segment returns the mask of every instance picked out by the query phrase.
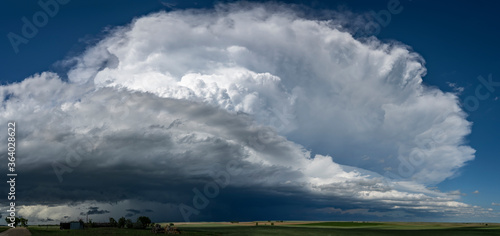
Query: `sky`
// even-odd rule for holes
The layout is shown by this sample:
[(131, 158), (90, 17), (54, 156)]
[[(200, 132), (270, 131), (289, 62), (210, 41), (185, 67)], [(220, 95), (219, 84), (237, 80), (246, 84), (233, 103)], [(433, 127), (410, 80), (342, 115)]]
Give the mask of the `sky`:
[[(17, 213), (35, 224), (91, 218), (95, 221), (105, 221), (109, 218), (148, 216), (155, 222), (188, 221), (324, 220), (500, 222), (499, 155), (500, 121), (500, 60), (498, 3), (487, 1), (468, 2), (391, 0), (377, 1), (178, 1), (170, 0), (120, 1), (43, 0), (36, 2), (7, 0), (1, 9), (0, 78), (0, 124), (16, 121), (16, 199)], [(1, 152), (1, 167), (7, 174), (7, 152)], [(6, 217), (8, 201), (2, 201), (0, 215)], [(3, 193), (8, 194), (8, 186), (4, 184)], [(3, 140), (8, 140), (5, 132), (0, 134)]]

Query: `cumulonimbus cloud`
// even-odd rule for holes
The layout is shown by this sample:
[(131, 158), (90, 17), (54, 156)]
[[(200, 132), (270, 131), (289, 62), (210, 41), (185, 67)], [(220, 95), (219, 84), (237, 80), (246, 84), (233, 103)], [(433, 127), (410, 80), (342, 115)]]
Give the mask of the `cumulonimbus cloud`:
[[(456, 96), (425, 85), (422, 81), (425, 71), (423, 59), (403, 45), (381, 42), (373, 38), (358, 40), (330, 21), (306, 19), (283, 6), (267, 9), (265, 4), (238, 3), (218, 6), (213, 10), (191, 10), (155, 13), (135, 19), (130, 25), (115, 29), (105, 38), (79, 56), (67, 61), (75, 64), (67, 73), (67, 82), (54, 73), (45, 72), (18, 83), (1, 87), (2, 107), (1, 120), (17, 120), (19, 124), (19, 166), (25, 166), (26, 175), (39, 179), (40, 187), (24, 189), (29, 204), (53, 204), (91, 200), (110, 202), (144, 198), (154, 202), (178, 204), (191, 197), (190, 187), (207, 180), (227, 162), (236, 161), (242, 171), (231, 179), (230, 186), (285, 193), (289, 191), (321, 203), (320, 211), (336, 213), (343, 203), (356, 210), (342, 211), (382, 215), (391, 210), (407, 215), (432, 212), (460, 214), (477, 208), (456, 201), (456, 195), (427, 190), (425, 185), (438, 183), (454, 175), (457, 169), (474, 158), (474, 149), (464, 144), (464, 137), (469, 134), (471, 124), (460, 107)], [(157, 185), (176, 185), (178, 194), (164, 193)], [(112, 188), (87, 183), (76, 177), (85, 176)], [(130, 183), (140, 185), (144, 191), (138, 194), (130, 187)], [(54, 176), (53, 168), (64, 174), (62, 179)], [(48, 188), (56, 194), (50, 197), (43, 194)], [(356, 199), (357, 204), (349, 203), (348, 199)], [(77, 153), (68, 157), (69, 152)]]

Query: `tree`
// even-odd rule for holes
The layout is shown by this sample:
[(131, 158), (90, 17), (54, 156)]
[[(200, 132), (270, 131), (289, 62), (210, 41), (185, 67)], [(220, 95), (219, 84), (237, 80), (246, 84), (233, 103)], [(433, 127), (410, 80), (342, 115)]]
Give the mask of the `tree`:
[(22, 227), (27, 227), (28, 219), (26, 219), (22, 217), (20, 218), (19, 219), (19, 220), (21, 224)]
[(140, 222), (142, 224), (142, 228), (146, 228), (151, 222), (150, 218), (145, 216), (140, 216), (139, 218), (138, 216), (137, 222)]
[(84, 226), (84, 228), (89, 228), (89, 225), (84, 223), (85, 222), (81, 219), (80, 218), (78, 222), (80, 223), (80, 224)]
[[(92, 219), (88, 219), (88, 221), (85, 225), (84, 223), (85, 227), (90, 228), (92, 228), (94, 225), (94, 221), (93, 223)], [(83, 223), (83, 220), (82, 221)]]
[(141, 222), (139, 221), (135, 221), (137, 222), (133, 223), (133, 228), (136, 229), (144, 229), (144, 228)]
[(121, 217), (118, 221), (118, 227), (120, 228), (124, 228), (126, 225), (126, 219), (123, 217)]
[(127, 219), (125, 224), (127, 228), (133, 228), (133, 224), (134, 225), (132, 221), (129, 219)]
[(117, 222), (114, 218), (110, 217), (109, 220), (110, 225), (113, 227), (117, 227), (118, 223)]
[(10, 224), (13, 223), (15, 228), (20, 222), (20, 218), (17, 217), (16, 216), (14, 221), (16, 222), (11, 222), (10, 217), (6, 217), (5, 220), (7, 223), (8, 226)]

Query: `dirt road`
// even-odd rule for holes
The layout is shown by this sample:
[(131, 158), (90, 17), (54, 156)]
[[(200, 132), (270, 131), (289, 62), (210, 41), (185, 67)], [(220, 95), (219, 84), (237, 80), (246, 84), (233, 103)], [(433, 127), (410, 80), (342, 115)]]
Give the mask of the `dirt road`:
[(31, 234), (28, 229), (20, 227), (16, 227), (8, 230), (1, 233), (0, 232), (0, 236), (30, 236)]

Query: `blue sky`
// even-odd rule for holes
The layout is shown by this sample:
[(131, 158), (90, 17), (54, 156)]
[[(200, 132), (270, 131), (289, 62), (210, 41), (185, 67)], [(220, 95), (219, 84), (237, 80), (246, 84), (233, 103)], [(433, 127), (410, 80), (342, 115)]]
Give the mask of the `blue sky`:
[[(467, 146), (475, 150), (473, 161), (462, 159), (464, 166), (458, 169), (453, 169), (448, 176), (430, 181), (417, 182), (429, 189), (436, 189), (451, 196), (458, 195), (452, 200), (459, 202), (480, 207), (494, 213), (489, 215), (479, 214), (473, 217), (473, 221), (500, 221), (499, 215), (500, 207), (492, 204), (500, 202), (500, 189), (497, 185), (500, 175), (496, 167), (500, 165), (500, 152), (497, 146), (500, 139), (500, 127), (497, 123), (500, 119), (500, 86), (493, 87), (491, 91), (487, 90), (478, 78), (478, 76), (500, 83), (500, 49), (498, 42), (500, 17), (497, 13), (498, 4), (491, 1), (457, 2), (412, 1), (400, 0), (401, 11), (397, 14), (391, 14), (391, 18), (385, 27), (371, 17), (371, 12), (379, 13), (388, 9), (388, 1), (323, 1), (285, 1), (285, 7), (295, 3), (305, 12), (298, 18), (326, 20), (330, 17), (344, 24), (353, 24), (345, 27), (347, 32), (357, 32), (354, 37), (360, 41), (367, 40), (367, 36), (377, 37), (379, 43), (390, 45), (403, 45), (409, 52), (402, 61), (413, 61), (412, 52), (418, 53), (425, 62), (426, 74), (422, 77), (424, 86), (455, 94), (458, 99), (458, 103), (466, 116), (459, 116), (472, 123), (470, 134), (458, 132), (457, 136), (465, 136), (461, 146)], [(15, 94), (19, 99), (18, 104), (26, 101), (26, 106), (30, 107), (29, 102), (15, 93), (31, 87), (7, 88), (11, 84), (23, 81), (34, 74), (49, 71), (57, 73), (61, 81), (76, 84), (80, 83), (68, 73), (72, 71), (76, 74), (84, 74), (77, 67), (90, 62), (84, 57), (93, 58), (91, 49), (114, 34), (104, 30), (128, 25), (135, 18), (141, 18), (149, 14), (161, 11), (169, 12), (191, 8), (213, 9), (214, 2), (210, 1), (186, 2), (149, 0), (145, 1), (82, 1), (74, 0), (59, 6), (57, 14), (50, 18), (26, 44), (20, 44), (16, 53), (7, 36), (9, 32), (20, 34), (23, 26), (22, 17), (32, 18), (34, 14), (43, 9), (35, 2), (7, 0), (1, 10), (0, 18), (2, 23), (0, 34), (4, 36), (0, 44), (1, 83), (5, 90), (2, 94)], [(427, 212), (414, 212), (410, 210), (392, 215), (379, 212), (390, 212), (392, 208), (374, 209), (367, 207), (368, 203), (357, 205), (345, 202), (342, 196), (334, 194), (332, 206), (324, 203), (322, 198), (315, 201), (304, 201), (300, 196), (310, 197), (306, 190), (268, 182), (270, 188), (283, 188), (281, 193), (296, 193), (284, 199), (265, 191), (267, 185), (263, 184), (247, 192), (240, 186), (247, 186), (237, 181), (211, 203), (209, 213), (202, 212), (198, 219), (226, 220), (230, 217), (246, 220), (255, 220), (263, 217), (256, 208), (242, 207), (242, 203), (249, 195), (261, 200), (250, 201), (256, 204), (261, 201), (276, 202), (285, 202), (276, 206), (276, 214), (272, 217), (291, 219), (298, 216), (291, 213), (291, 206), (298, 205), (307, 219), (342, 219), (347, 216), (356, 219), (394, 220), (403, 215), (409, 220), (428, 219), (446, 221), (463, 221), (470, 218), (466, 215), (433, 215)], [(365, 141), (373, 136), (363, 132), (345, 136), (351, 141), (339, 142), (347, 148), (343, 149), (332, 144), (343, 137), (327, 134), (317, 134), (322, 129), (304, 122), (303, 130), (290, 125), (283, 129), (268, 119), (267, 109), (247, 108), (243, 106), (242, 112), (249, 113), (251, 118), (264, 127), (269, 126), (275, 129), (274, 135), (287, 139), (291, 149), (311, 151), (312, 155), (328, 155), (348, 173), (349, 168), (359, 168), (359, 171), (371, 171), (383, 175), (382, 166), (374, 167), (372, 162), (363, 160), (375, 160), (377, 153), (381, 156), (391, 153), (372, 141)], [(161, 203), (163, 207), (171, 208), (187, 201), (164, 194), (169, 200), (159, 200), (151, 196), (134, 195), (132, 190), (123, 187), (116, 190), (126, 197), (117, 197), (110, 193), (105, 197), (99, 197), (89, 194), (87, 198), (73, 199), (81, 208), (98, 206), (104, 214), (120, 214), (133, 211), (126, 211), (125, 206), (133, 208), (131, 202), (144, 200), (148, 201), (142, 207), (156, 208), (155, 203)], [(61, 194), (60, 200), (52, 202), (46, 199), (38, 199), (34, 196), (35, 192), (24, 191), (27, 208), (24, 212), (27, 216), (46, 204), (65, 204), (71, 200), (72, 189), (65, 185), (58, 185), (53, 173), (43, 174), (34, 169), (30, 169), (25, 176), (52, 178), (46, 182), (41, 181), (39, 186), (45, 186)], [(264, 73), (268, 72), (281, 78), (285, 89), (270, 92), (266, 101), (270, 104), (280, 104), (291, 97), (297, 90), (290, 89), (294, 82), (285, 80), (287, 73), (266, 71), (266, 67), (246, 62), (243, 55), (239, 65), (256, 73)], [(184, 179), (192, 178), (179, 194), (189, 199), (192, 186), (203, 186), (195, 181), (199, 176), (189, 176)], [(137, 83), (132, 85), (117, 79), (115, 85), (127, 87), (132, 90), (154, 92), (146, 87), (137, 87)], [(372, 34), (363, 29), (368, 22), (378, 24), (380, 32)], [(199, 65), (187, 59), (185, 64), (179, 62), (179, 66), (191, 67), (192, 71), (203, 74), (204, 70), (196, 70)], [(325, 117), (340, 123), (331, 131), (342, 131), (342, 119), (324, 113)], [(183, 52), (190, 55), (177, 56), (193, 59), (198, 52), (193, 47)], [(300, 126), (302, 121), (309, 118), (294, 114), (299, 120), (284, 123)], [(32, 131), (26, 130), (26, 139), (43, 138)], [(191, 113), (182, 113), (182, 117), (189, 117), (202, 125), (211, 122), (194, 119)], [(476, 109), (472, 109), (462, 102), (471, 100), (478, 101)], [(481, 86), (480, 92), (489, 94), (487, 99), (479, 99), (475, 91)], [(80, 130), (75, 127), (86, 122), (76, 119), (67, 126)], [(105, 204), (112, 201), (121, 202), (119, 209), (110, 207)], [(186, 124), (186, 129), (193, 133), (199, 125)], [(356, 142), (366, 144), (367, 148), (356, 151)], [(362, 156), (372, 152), (369, 158), (351, 158), (349, 154)], [(118, 170), (129, 170), (123, 166), (115, 166), (107, 171)], [(296, 174), (283, 171), (279, 179)], [(159, 97), (177, 98), (160, 91)], [(88, 94), (73, 95), (84, 101)], [(176, 69), (164, 69), (175, 77)], [(75, 172), (81, 171), (85, 173), (84, 168), (75, 167)], [(228, 112), (239, 112), (238, 108), (230, 108)], [(41, 166), (45, 164), (51, 169), (49, 162), (40, 161)], [(369, 214), (362, 214), (360, 209), (368, 209)], [(299, 102), (292, 105), (293, 109), (299, 109)], [(185, 13), (194, 17), (203, 13)], [(125, 75), (117, 72), (108, 76), (121, 76)], [(145, 99), (127, 95), (127, 99)], [(299, 132), (307, 129), (311, 132), (303, 135)], [(44, 107), (45, 102), (41, 103), (32, 107)], [(278, 113), (279, 119), (282, 115), (287, 116), (288, 112)], [(417, 189), (410, 189), (409, 193), (418, 193)], [(57, 217), (37, 216), (40, 220), (44, 217), (53, 219)], [(367, 110), (360, 111), (369, 113), (371, 106), (366, 106)], [(102, 188), (88, 191), (93, 191), (102, 193)], [(271, 180), (273, 171), (269, 169), (268, 173)], [(224, 75), (234, 73), (215, 71)], [(111, 59), (106, 59), (105, 64), (109, 66)], [(312, 85), (303, 91), (314, 90)], [(318, 120), (317, 124), (327, 124), (322, 120)], [(125, 133), (115, 133), (116, 137), (120, 137)], [(224, 137), (217, 132), (213, 137)], [(75, 91), (63, 86), (62, 90)], [(438, 155), (428, 161), (440, 159)], [(53, 98), (50, 102), (55, 103), (60, 102)], [(324, 106), (328, 106), (329, 101), (324, 100)], [(279, 146), (273, 153), (280, 153)], [(239, 209), (247, 214), (234, 212)], [(180, 218), (179, 213), (170, 217)], [(266, 91), (256, 89), (262, 95)], [(127, 114), (135, 113), (127, 108)], [(15, 114), (4, 118), (16, 118)], [(147, 176), (153, 180), (159, 176)], [(416, 175), (415, 179), (426, 178)], [(398, 191), (409, 188), (402, 186)], [(166, 36), (165, 45), (170, 42)], [(4, 97), (5, 102), (13, 100)], [(226, 140), (238, 139), (232, 136)], [(169, 184), (184, 183), (173, 181)], [(161, 216), (153, 215), (160, 221)], [(299, 80), (297, 88), (303, 84)], [(373, 91), (369, 91), (374, 96), (378, 96)], [(160, 108), (152, 105), (152, 110)], [(173, 109), (174, 104), (165, 109)], [(121, 64), (124, 59), (118, 56)], [(44, 157), (33, 158), (38, 161)], [(86, 184), (82, 184), (81, 188), (85, 189)], [(268, 4), (262, 0), (259, 4)], [(315, 216), (313, 212), (322, 212)], [(346, 17), (339, 20), (339, 15)], [(333, 115), (339, 110), (332, 110)], [(431, 102), (428, 107), (436, 105)], [(450, 106), (457, 105), (451, 101)], [(29, 94), (36, 91), (25, 91)], [(88, 118), (93, 116), (87, 113)], [(263, 150), (254, 150), (258, 153)]]

